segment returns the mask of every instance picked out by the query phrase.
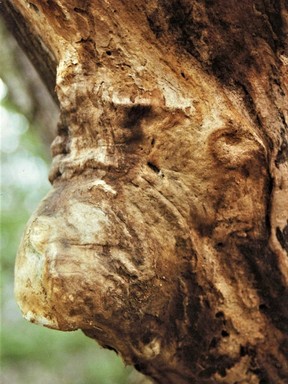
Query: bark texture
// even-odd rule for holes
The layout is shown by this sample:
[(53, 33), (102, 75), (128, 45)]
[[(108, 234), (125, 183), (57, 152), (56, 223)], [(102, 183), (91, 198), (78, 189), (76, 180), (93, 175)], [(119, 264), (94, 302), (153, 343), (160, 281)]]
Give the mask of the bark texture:
[(162, 384), (210, 383), (288, 383), (288, 293), (288, 248), (287, 45), (287, 2), (283, 0), (225, 0), (221, 1), (155, 0), (148, 1), (94, 0), (89, 2), (77, 0), (20, 1), (4, 2), (3, 9), (14, 29), (21, 23), (21, 30), (29, 31), (28, 50), (40, 50), (48, 65), (46, 80), (56, 71), (56, 91), (61, 110), (58, 134), (52, 146), (53, 160), (50, 177), (53, 187), (29, 222), (20, 247), (16, 265), (16, 297), (27, 320), (62, 330), (80, 329), (103, 345), (117, 350), (126, 361)]

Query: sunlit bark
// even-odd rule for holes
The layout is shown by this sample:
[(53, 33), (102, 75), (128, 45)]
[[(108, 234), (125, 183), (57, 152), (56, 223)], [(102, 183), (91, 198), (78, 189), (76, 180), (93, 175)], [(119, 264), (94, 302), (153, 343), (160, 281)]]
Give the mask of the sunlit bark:
[(3, 9), (13, 29), (19, 29), (18, 37), (25, 35), (25, 48), (35, 54), (37, 63), (46, 62), (45, 81), (51, 86), (56, 71), (56, 92), (62, 113), (57, 135), (52, 146), (53, 160), (50, 177), (53, 187), (29, 222), (20, 247), (16, 267), (16, 297), (27, 320), (62, 330), (81, 329), (102, 344), (118, 351), (125, 361), (160, 383), (284, 383), (288, 380), (287, 297), (288, 202), (287, 127), (287, 9), (284, 1), (189, 1), (181, 0), (126, 1), (34, 0), (30, 2), (16, 1), (4, 3)]

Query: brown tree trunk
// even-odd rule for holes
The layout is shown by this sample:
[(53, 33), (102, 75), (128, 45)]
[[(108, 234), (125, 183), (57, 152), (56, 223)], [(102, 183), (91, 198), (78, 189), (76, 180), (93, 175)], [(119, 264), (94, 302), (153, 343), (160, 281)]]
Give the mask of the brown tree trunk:
[(16, 0), (2, 4), (7, 20), (32, 55), (52, 93), (56, 70), (56, 91), (61, 110), (58, 135), (51, 148), (54, 156), (50, 177), (53, 187), (29, 222), (18, 255), (16, 267), (16, 297), (27, 320), (62, 330), (81, 329), (102, 344), (118, 351), (125, 361), (150, 376), (158, 383), (170, 384), (203, 383), (288, 383), (288, 337), (287, 252), (288, 248), (287, 45), (287, 2), (280, 0), (209, 1), (165, 0), (138, 1), (104, 0), (32, 0), (28, 2)]

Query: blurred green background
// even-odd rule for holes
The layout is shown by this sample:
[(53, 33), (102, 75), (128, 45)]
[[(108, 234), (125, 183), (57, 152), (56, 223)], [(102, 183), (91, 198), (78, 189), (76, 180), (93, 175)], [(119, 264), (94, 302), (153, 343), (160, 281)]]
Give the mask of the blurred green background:
[[(13, 272), (16, 253), (25, 224), (32, 212), (50, 187), (47, 177), (50, 159), (49, 150), (49, 142), (53, 135), (53, 129), (46, 129), (45, 124), (55, 125), (57, 109), (46, 94), (36, 94), (43, 91), (43, 86), (33, 71), (17, 45), (1, 24), (0, 29), (1, 48), (0, 63), (0, 115), (1, 137), (1, 291), (1, 311), (2, 315), (1, 334), (1, 384), (120, 384), (124, 383), (137, 384), (148, 384), (148, 380), (130, 367), (125, 367), (120, 358), (113, 352), (102, 349), (92, 340), (84, 336), (80, 331), (67, 333), (46, 329), (26, 322), (22, 317), (13, 295)], [(43, 104), (38, 106), (37, 100)]]

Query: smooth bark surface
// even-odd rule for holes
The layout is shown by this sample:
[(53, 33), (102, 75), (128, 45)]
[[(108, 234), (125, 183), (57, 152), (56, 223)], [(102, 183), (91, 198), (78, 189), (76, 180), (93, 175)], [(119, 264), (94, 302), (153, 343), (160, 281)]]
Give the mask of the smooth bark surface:
[(73, 0), (23, 1), (4, 2), (3, 10), (12, 28), (29, 37), (25, 47), (48, 63), (45, 78), (50, 85), (56, 71), (56, 92), (61, 110), (61, 121), (52, 148), (54, 158), (50, 174), (53, 187), (29, 222), (19, 250), (16, 267), (16, 297), (27, 320), (62, 330), (81, 329), (102, 344), (118, 351), (126, 362), (163, 384), (206, 383), (288, 383), (287, 353), (288, 289), (288, 251), (287, 46), (287, 3), (283, 1), (205, 1), (165, 0), (141, 1), (95, 0), (90, 2)]

